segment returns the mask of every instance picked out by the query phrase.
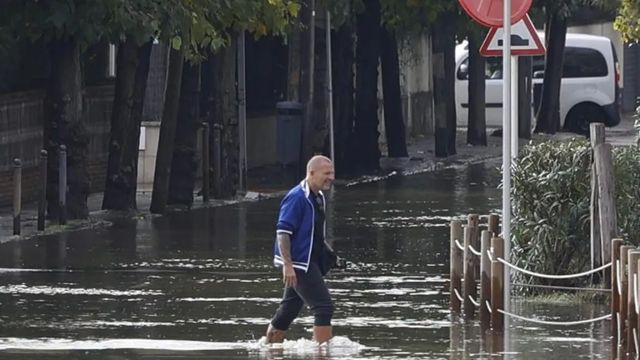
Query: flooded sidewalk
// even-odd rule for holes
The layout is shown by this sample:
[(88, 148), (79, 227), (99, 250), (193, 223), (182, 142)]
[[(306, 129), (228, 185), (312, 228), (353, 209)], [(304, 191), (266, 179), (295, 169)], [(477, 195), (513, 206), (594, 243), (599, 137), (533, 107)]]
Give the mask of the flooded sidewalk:
[[(380, 174), (351, 179), (337, 179), (336, 184), (340, 186), (381, 180), (394, 175), (409, 175), (478, 163), (498, 159), (502, 157), (502, 137), (490, 135), (494, 130), (488, 129), (487, 146), (471, 146), (466, 144), (466, 131), (459, 128), (456, 137), (456, 146), (457, 154), (446, 158), (436, 158), (434, 154), (435, 138), (418, 137), (409, 140), (408, 147), (409, 156), (405, 158), (380, 158)], [(13, 217), (11, 207), (0, 208), (0, 243), (50, 233), (58, 233), (82, 228), (108, 226), (114, 218), (137, 216), (152, 216), (148, 210), (151, 202), (151, 192), (138, 192), (137, 197), (138, 211), (133, 214), (102, 211), (102, 193), (91, 194), (88, 199), (89, 219), (69, 221), (68, 225), (60, 226), (54, 221), (47, 221), (47, 232), (37, 232), (37, 203), (24, 204), (21, 218), (21, 236), (13, 236)], [(194, 208), (223, 206), (241, 201), (253, 201), (280, 196), (293, 184), (300, 180), (293, 174), (282, 175), (282, 169), (276, 167), (249, 170), (248, 192), (234, 199), (220, 200), (212, 200), (206, 204), (202, 204), (202, 195), (194, 193)], [(635, 143), (638, 132), (633, 129), (633, 114), (625, 114), (621, 123), (617, 126), (606, 130), (607, 140), (617, 146), (627, 146)], [(531, 141), (538, 142), (548, 139), (563, 139), (580, 136), (570, 133), (558, 133), (554, 135), (533, 134), (533, 140), (520, 139), (519, 143), (522, 148)]]

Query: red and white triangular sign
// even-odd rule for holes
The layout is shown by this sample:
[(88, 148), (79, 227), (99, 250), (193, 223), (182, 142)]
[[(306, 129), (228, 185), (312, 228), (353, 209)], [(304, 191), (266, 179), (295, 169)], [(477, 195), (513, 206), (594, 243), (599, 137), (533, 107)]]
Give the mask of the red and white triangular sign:
[[(526, 56), (541, 55), (545, 54), (545, 49), (528, 14), (524, 18), (511, 26), (511, 55), (524, 55)], [(486, 37), (480, 48), (480, 54), (484, 56), (502, 56), (503, 52), (503, 37), (504, 32), (502, 27), (492, 27)]]

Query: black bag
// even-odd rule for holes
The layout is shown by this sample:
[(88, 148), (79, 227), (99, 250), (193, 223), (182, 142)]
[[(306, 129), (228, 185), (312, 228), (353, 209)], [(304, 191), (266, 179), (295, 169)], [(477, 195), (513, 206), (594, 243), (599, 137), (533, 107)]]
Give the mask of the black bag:
[(325, 243), (324, 245), (324, 249), (322, 259), (321, 272), (324, 276), (325, 275), (329, 272), (329, 270), (335, 267), (337, 263), (337, 256), (334, 251), (332, 251)]
[(326, 275), (331, 269), (342, 269), (346, 268), (346, 261), (338, 256), (325, 242), (323, 252), (321, 264), (320, 268), (322, 275)]

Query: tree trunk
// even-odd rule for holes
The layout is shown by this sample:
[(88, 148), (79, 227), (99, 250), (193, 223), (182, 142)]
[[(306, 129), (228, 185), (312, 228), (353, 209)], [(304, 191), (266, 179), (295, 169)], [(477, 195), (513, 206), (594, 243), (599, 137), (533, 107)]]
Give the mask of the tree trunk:
[(111, 129), (109, 147), (109, 155), (102, 208), (114, 210), (127, 210), (136, 208), (138, 149), (143, 107), (150, 62), (150, 56), (153, 43), (150, 41), (139, 47), (133, 39), (129, 39), (120, 44), (117, 55), (117, 73), (115, 93), (111, 121)]
[(473, 145), (487, 146), (486, 123), (486, 108), (485, 104), (486, 100), (485, 79), (485, 58), (479, 54), (480, 43), (478, 38), (481, 34), (469, 33), (469, 40), (468, 85), (468, 122), (467, 143)]
[(433, 65), (434, 104), (435, 114), (435, 155), (438, 157), (445, 157), (456, 154), (455, 144), (456, 134), (455, 93), (454, 85), (455, 69), (455, 14), (450, 11), (444, 11), (439, 17), (432, 29)]
[(547, 49), (540, 107), (536, 117), (537, 119), (535, 132), (542, 132), (550, 134), (554, 134), (560, 128), (559, 109), (559, 99), (562, 74), (563, 58), (567, 28), (567, 24), (566, 19), (554, 14), (548, 14), (547, 22), (548, 36), (546, 36), (547, 42)]
[(304, 106), (302, 133), (303, 131), (302, 139), (301, 154), (299, 164), (299, 172), (302, 176), (306, 171), (306, 161), (311, 157), (313, 145), (313, 115), (314, 93), (315, 55), (315, 0), (306, 0), (301, 13), (301, 21), (306, 30), (302, 34), (301, 47), (301, 77), (300, 100)]
[(168, 203), (185, 205), (190, 207), (193, 203), (193, 192), (195, 187), (196, 173), (198, 166), (196, 151), (197, 131), (199, 127), (199, 102), (200, 80), (200, 65), (192, 64), (185, 64), (183, 70), (179, 107), (174, 148), (169, 186), (169, 194)]
[(177, 122), (177, 116), (180, 96), (182, 71), (184, 62), (184, 56), (181, 50), (171, 49), (170, 54), (168, 73), (164, 105), (157, 152), (152, 197), (150, 208), (151, 213), (164, 213), (168, 201), (169, 179), (171, 168)]
[(518, 60), (518, 136), (522, 139), (531, 139), (531, 135), (532, 97), (532, 59), (528, 56), (519, 56)]
[(378, 68), (380, 52), (380, 4), (378, 0), (365, 0), (365, 10), (357, 16), (356, 72), (356, 86), (355, 119), (353, 138), (354, 151), (356, 155), (356, 173), (376, 172), (379, 168), (380, 151), (378, 144), (378, 99), (377, 95), (378, 85)]
[[(211, 158), (215, 162), (217, 156), (220, 164), (220, 172), (214, 174), (214, 197), (219, 198), (235, 196), (238, 187), (239, 163), (239, 151), (238, 120), (236, 94), (236, 66), (235, 37), (231, 37), (230, 44), (216, 53), (212, 60), (212, 73), (213, 79), (206, 79), (213, 82), (213, 90), (211, 118), (209, 120), (211, 128)], [(218, 130), (220, 134), (219, 138), (215, 137)], [(219, 148), (219, 153), (215, 150)]]
[(67, 146), (67, 177), (68, 181), (67, 194), (67, 219), (88, 218), (87, 198), (90, 190), (90, 182), (87, 167), (87, 158), (89, 139), (82, 117), (82, 84), (80, 47), (73, 38), (64, 40), (53, 40), (50, 44), (50, 50), (52, 65), (52, 72), (48, 92), (49, 118), (45, 125), (45, 145), (49, 153), (47, 196), (49, 218), (55, 218), (59, 216), (58, 178), (59, 145)]
[(395, 34), (385, 28), (381, 28), (381, 59), (385, 128), (389, 157), (408, 157), (406, 141), (406, 129), (402, 109), (400, 83), (400, 73), (397, 42)]
[(341, 174), (349, 172), (355, 165), (355, 161), (349, 140), (352, 135), (354, 118), (354, 88), (353, 84), (354, 74), (353, 68), (354, 58), (353, 44), (354, 40), (352, 26), (348, 24), (343, 24), (333, 35), (332, 47), (333, 63), (333, 100), (334, 106), (335, 156), (336, 170), (337, 174)]

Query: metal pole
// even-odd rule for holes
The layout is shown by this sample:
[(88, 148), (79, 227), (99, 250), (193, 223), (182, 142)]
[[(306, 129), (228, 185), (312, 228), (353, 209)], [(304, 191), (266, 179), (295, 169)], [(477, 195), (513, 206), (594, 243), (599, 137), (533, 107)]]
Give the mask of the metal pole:
[(328, 112), (329, 125), (330, 147), (330, 157), (333, 162), (335, 168), (335, 154), (334, 131), (333, 105), (332, 90), (332, 54), (331, 27), (331, 22), (330, 11), (327, 10), (326, 15), (326, 39), (327, 73), (327, 84)]
[(202, 190), (203, 202), (208, 202), (210, 197), (210, 158), (209, 154), (210, 150), (210, 145), (209, 136), (210, 134), (209, 125), (207, 122), (203, 122), (202, 125), (202, 186)]
[(237, 44), (237, 55), (238, 81), (237, 94), (238, 98), (239, 134), (239, 192), (244, 194), (247, 190), (246, 185), (247, 155), (247, 128), (246, 105), (246, 81), (245, 52), (245, 31), (240, 31)]
[(67, 173), (67, 153), (65, 145), (60, 145), (59, 150), (59, 189), (59, 224), (62, 225), (66, 224), (67, 221), (66, 216), (66, 207)]
[(518, 66), (518, 56), (510, 56), (511, 62), (511, 126), (511, 158), (516, 159), (518, 155), (519, 143), (519, 118), (518, 114), (519, 110), (518, 103), (518, 95), (519, 91), (518, 86), (518, 75), (519, 71)]
[[(511, 201), (510, 197), (511, 189), (511, 146), (510, 142), (511, 132), (511, 58), (511, 0), (505, 0), (503, 3), (503, 45), (503, 139), (503, 189), (502, 193), (503, 231), (504, 247), (503, 258), (508, 262), (510, 261), (511, 223)], [(510, 310), (510, 272), (508, 266), (504, 266), (503, 287), (503, 304), (505, 312)], [(509, 352), (508, 335), (505, 330), (505, 351)], [(509, 320), (506, 316), (504, 319), (504, 329), (509, 329)]]
[(45, 228), (46, 204), (47, 178), (48, 153), (44, 148), (40, 153), (40, 175), (41, 181), (40, 196), (38, 204), (38, 209), (37, 230), (42, 232)]
[(21, 235), (21, 226), (20, 222), (21, 212), (22, 202), (21, 204), (22, 194), (22, 189), (21, 185), (22, 179), (22, 164), (20, 158), (15, 158), (13, 162), (14, 171), (13, 176), (14, 195), (13, 200), (13, 235)]

